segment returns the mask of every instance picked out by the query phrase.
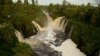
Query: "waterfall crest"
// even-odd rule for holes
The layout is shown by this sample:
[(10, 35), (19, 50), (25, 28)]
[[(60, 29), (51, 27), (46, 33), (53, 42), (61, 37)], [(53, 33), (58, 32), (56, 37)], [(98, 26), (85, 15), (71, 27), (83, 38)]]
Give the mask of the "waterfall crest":
[[(66, 19), (65, 21), (64, 16), (60, 17), (59, 17), (54, 20), (53, 19), (49, 14), (50, 13), (48, 13), (44, 11), (43, 12), (47, 18), (48, 22), (47, 23), (46, 22), (47, 26), (45, 26), (42, 28), (39, 24), (34, 21), (32, 21), (32, 22), (37, 30), (38, 30), (38, 32), (43, 30), (47, 30), (47, 27), (48, 28), (52, 28), (52, 30), (56, 30), (59, 31), (59, 30), (63, 32), (65, 31), (65, 27), (66, 27), (69, 20), (68, 19), (66, 23)], [(51, 29), (48, 29), (49, 30)]]
[(18, 38), (18, 39), (20, 42), (24, 42), (30, 45), (31, 47), (38, 56), (86, 56), (85, 54), (80, 51), (80, 50), (76, 48), (77, 45), (70, 39), (67, 38), (70, 37), (72, 33), (73, 29), (73, 28), (72, 26), (69, 32), (69, 34), (65, 34), (65, 32), (64, 32), (67, 25), (69, 21), (67, 18), (67, 20), (62, 16), (63, 17), (59, 17), (54, 20), (53, 19), (49, 14), (50, 13), (48, 13), (44, 11), (43, 12), (45, 15), (47, 19), (47, 24), (46, 22), (47, 26), (41, 27), (36, 21), (32, 21), (33, 24), (37, 30), (38, 31), (37, 34), (30, 37), (26, 39), (25, 40), (23, 36), (19, 31), (15, 30), (15, 33)]
[(42, 28), (37, 22), (33, 21), (32, 22), (37, 30), (38, 31), (42, 31), (43, 29)]

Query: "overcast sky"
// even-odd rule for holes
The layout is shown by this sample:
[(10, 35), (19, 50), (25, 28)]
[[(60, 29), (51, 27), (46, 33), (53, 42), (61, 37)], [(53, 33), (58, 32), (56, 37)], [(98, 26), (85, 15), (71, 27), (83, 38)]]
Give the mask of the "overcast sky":
[[(68, 2), (72, 4), (83, 4), (92, 3), (96, 2), (93, 0), (65, 0)], [(57, 3), (60, 3), (61, 4), (63, 0), (38, 0), (38, 3), (41, 4), (45, 5), (46, 4), (55, 3), (53, 4)]]
[[(94, 4), (95, 2), (95, 0), (65, 0), (68, 2), (72, 4), (85, 4), (90, 3)], [(38, 0), (38, 3), (42, 5), (47, 5), (51, 3), (57, 4), (55, 3), (57, 3), (61, 4), (63, 0)], [(31, 2), (31, 0), (28, 1)], [(17, 0), (13, 0), (15, 1)]]

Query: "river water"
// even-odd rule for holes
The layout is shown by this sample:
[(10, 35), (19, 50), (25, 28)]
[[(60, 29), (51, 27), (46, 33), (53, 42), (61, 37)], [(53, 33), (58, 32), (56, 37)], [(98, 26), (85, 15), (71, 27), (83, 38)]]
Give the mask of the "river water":
[[(54, 52), (54, 51), (61, 52), (61, 55), (57, 54), (56, 56), (86, 56), (86, 55), (77, 48), (77, 44), (76, 44), (72, 41), (73, 40), (66, 38), (71, 35), (72, 29), (70, 31), (67, 37), (66, 34), (64, 33), (65, 31), (65, 27), (66, 27), (69, 20), (66, 21), (64, 18), (65, 17), (59, 17), (54, 20), (53, 21), (52, 17), (50, 17), (48, 13), (44, 12), (44, 13), (47, 17), (48, 21), (46, 24), (47, 24), (47, 26), (41, 27), (37, 22), (33, 21), (32, 22), (37, 30), (38, 32), (35, 37), (37, 38), (35, 40), (34, 35), (31, 39), (30, 37), (26, 39), (22, 39), (24, 38), (20, 32), (18, 31), (16, 31), (16, 36), (17, 36), (19, 41), (21, 42), (25, 42), (31, 46), (33, 48), (34, 46), (34, 50), (35, 50), (38, 55), (39, 53), (39, 56), (48, 56), (48, 53), (52, 52), (53, 54)], [(39, 45), (39, 44), (42, 40), (45, 44), (45, 46), (42, 44)], [(49, 48), (45, 48), (46, 44), (47, 45), (50, 44)], [(37, 44), (35, 44), (33, 43), (37, 42)], [(51, 49), (54, 49), (53, 52)], [(37, 50), (41, 50), (42, 51), (37, 51)], [(37, 41), (38, 38), (39, 41)], [(55, 55), (53, 55), (51, 56), (55, 56)], [(56, 46), (57, 45), (59, 46)], [(36, 46), (38, 47), (35, 47)]]
[(53, 45), (51, 45), (51, 47), (58, 51), (61, 51), (62, 52), (62, 56), (87, 56), (85, 54), (78, 49), (76, 44), (70, 39), (67, 39), (65, 42), (64, 41), (60, 47), (56, 47)]
[[(60, 46), (56, 46), (52, 44), (50, 44), (50, 47), (57, 51), (62, 53), (62, 56), (86, 56), (83, 52), (79, 51), (81, 50), (77, 48), (77, 44), (76, 44), (70, 39), (66, 39)], [(20, 37), (19, 40), (20, 42), (20, 38), (23, 37), (21, 33), (16, 31), (17, 33), (17, 35), (15, 36)], [(27, 42), (33, 43), (35, 42), (30, 40)], [(24, 41), (22, 40), (21, 40), (22, 42)], [(37, 44), (38, 44), (38, 43), (37, 42)]]

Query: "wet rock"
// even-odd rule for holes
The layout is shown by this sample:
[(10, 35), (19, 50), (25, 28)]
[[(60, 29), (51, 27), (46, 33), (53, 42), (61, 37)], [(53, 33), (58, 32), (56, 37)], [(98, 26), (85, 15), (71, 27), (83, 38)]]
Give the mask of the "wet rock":
[(53, 42), (50, 43), (54, 45), (56, 46), (60, 46), (66, 39), (68, 39), (66, 34), (63, 32), (55, 31), (56, 33), (55, 38), (57, 39)]
[(37, 44), (37, 45), (33, 47), (33, 53), (35, 53), (35, 55), (40, 56), (62, 56), (61, 52), (59, 52), (55, 50), (48, 45), (44, 43), (40, 43), (42, 44)]

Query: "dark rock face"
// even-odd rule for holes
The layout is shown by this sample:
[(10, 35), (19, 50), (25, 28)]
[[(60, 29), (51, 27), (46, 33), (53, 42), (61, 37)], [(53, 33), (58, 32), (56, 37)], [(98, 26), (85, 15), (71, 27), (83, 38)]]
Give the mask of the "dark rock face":
[(68, 39), (66, 34), (63, 32), (55, 31), (56, 33), (55, 38), (57, 39), (53, 42), (50, 43), (56, 46), (60, 46), (62, 43), (63, 42), (67, 39)]
[(36, 56), (62, 56), (61, 52), (59, 52), (55, 50), (48, 45), (43, 43), (40, 44), (35, 46), (34, 45), (33, 52)]

